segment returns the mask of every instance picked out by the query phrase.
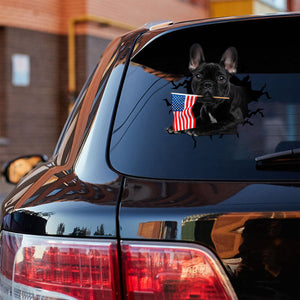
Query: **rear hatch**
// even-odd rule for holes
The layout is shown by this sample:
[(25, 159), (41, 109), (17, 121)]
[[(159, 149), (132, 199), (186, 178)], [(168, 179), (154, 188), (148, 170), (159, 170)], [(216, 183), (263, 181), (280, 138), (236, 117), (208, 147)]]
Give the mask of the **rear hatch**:
[[(129, 67), (118, 106), (109, 152), (111, 166), (126, 177), (119, 214), (120, 238), (142, 241), (168, 242), (176, 248), (179, 243), (189, 243), (206, 247), (219, 259), (239, 298), (244, 299), (295, 299), (300, 297), (299, 283), (300, 193), (299, 171), (300, 125), (298, 116), (300, 112), (299, 17), (291, 15), (273, 17), (214, 21), (199, 23), (179, 24), (163, 29), (147, 32), (139, 40)], [(207, 96), (198, 93), (191, 106), (191, 114), (185, 118), (192, 122), (179, 127), (175, 124), (181, 117), (177, 107), (180, 100), (185, 106), (195, 93), (197, 82), (208, 76), (210, 80), (215, 74), (219, 81), (229, 80), (230, 92), (226, 95), (218, 92)], [(195, 44), (199, 45), (211, 70), (225, 66), (228, 72), (207, 75), (202, 72), (203, 61), (193, 54)], [(229, 55), (235, 63), (228, 66)]]

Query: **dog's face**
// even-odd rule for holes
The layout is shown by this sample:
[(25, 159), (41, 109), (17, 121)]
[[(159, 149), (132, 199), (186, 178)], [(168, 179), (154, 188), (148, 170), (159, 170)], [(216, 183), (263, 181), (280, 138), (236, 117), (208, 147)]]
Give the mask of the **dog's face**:
[(226, 50), (221, 59), (220, 63), (206, 63), (205, 60), (202, 48), (199, 44), (193, 44), (190, 50), (190, 56), (189, 69), (192, 74), (192, 79), (191, 86), (193, 94), (201, 95), (204, 97), (200, 100), (204, 103), (215, 105), (223, 101), (216, 101), (212, 98), (215, 96), (220, 97), (225, 97), (229, 95), (230, 85), (229, 81), (231, 73), (236, 72), (237, 58), (237, 53), (235, 48), (230, 48)]
[(228, 96), (229, 92), (229, 75), (224, 68), (217, 64), (213, 63), (202, 63), (199, 67), (192, 72), (193, 77), (192, 79), (191, 86), (193, 93), (199, 95), (203, 95), (203, 100), (209, 100), (207, 101), (214, 99), (211, 97), (216, 96), (222, 97)]

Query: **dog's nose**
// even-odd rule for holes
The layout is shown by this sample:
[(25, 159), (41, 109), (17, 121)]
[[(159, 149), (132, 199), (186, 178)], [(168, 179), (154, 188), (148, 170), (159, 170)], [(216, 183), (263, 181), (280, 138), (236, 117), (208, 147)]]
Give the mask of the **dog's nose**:
[(207, 89), (212, 88), (213, 87), (213, 83), (209, 81), (207, 81), (203, 83), (203, 87)]

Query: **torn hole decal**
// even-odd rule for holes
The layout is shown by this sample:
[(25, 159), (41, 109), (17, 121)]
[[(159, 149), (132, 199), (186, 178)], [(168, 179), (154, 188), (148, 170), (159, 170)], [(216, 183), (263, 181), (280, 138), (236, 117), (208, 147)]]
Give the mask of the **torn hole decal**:
[(184, 133), (195, 136), (208, 135), (238, 134), (236, 125), (248, 123), (249, 111), (248, 104), (253, 101), (257, 101), (259, 97), (263, 94), (263, 88), (260, 92), (251, 90), (251, 84), (248, 77), (243, 80), (239, 80), (235, 74), (237, 70), (237, 60), (238, 56), (236, 48), (230, 47), (224, 52), (219, 63), (206, 62), (204, 56), (202, 47), (198, 44), (193, 44), (190, 49), (190, 60), (188, 65), (191, 76), (191, 80), (189, 82), (188, 93), (171, 93), (171, 98), (173, 118), (173, 125), (166, 130), (169, 134), (180, 133)]

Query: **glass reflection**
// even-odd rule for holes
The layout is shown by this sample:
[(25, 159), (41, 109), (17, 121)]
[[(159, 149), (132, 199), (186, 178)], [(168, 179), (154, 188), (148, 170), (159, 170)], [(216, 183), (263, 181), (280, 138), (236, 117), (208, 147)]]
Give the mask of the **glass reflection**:
[(150, 222), (140, 223), (138, 229), (137, 235), (144, 238), (158, 239), (162, 239), (173, 240), (177, 238), (177, 222), (171, 221), (152, 221)]

